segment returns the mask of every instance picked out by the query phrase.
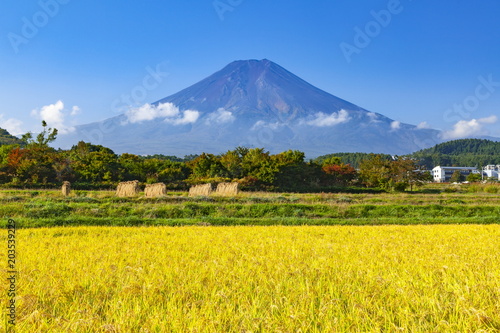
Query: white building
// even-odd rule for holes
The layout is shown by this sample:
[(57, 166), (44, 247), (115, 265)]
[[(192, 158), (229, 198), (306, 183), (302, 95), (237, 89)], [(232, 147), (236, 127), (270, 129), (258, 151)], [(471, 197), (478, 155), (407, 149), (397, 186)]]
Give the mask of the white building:
[(438, 166), (432, 169), (432, 175), (435, 182), (449, 182), (451, 177), (455, 171), (459, 170), (461, 174), (465, 177), (472, 173), (476, 174), (480, 174), (480, 170), (479, 172), (476, 167), (446, 167)]
[(484, 177), (490, 178), (494, 178), (500, 180), (500, 165), (488, 165), (484, 167), (483, 170)]

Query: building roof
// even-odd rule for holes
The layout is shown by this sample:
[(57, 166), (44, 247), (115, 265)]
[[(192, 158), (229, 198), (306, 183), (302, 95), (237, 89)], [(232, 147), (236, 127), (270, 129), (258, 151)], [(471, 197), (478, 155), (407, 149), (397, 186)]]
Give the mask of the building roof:
[(464, 170), (477, 169), (477, 167), (450, 167), (437, 166), (433, 169), (439, 168), (444, 169), (461, 170)]

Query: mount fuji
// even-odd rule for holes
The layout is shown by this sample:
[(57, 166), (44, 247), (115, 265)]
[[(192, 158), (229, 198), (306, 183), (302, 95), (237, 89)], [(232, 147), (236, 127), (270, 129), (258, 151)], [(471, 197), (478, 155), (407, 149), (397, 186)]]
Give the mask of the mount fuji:
[(124, 113), (100, 122), (77, 126), (73, 132), (60, 136), (55, 144), (63, 148), (69, 148), (80, 140), (106, 146), (118, 153), (183, 155), (205, 153), (222, 153), (238, 146), (261, 147), (274, 153), (291, 149), (304, 151), (309, 158), (337, 152), (367, 152), (397, 154), (407, 154), (442, 142), (439, 131), (431, 129), (421, 129), (416, 126), (395, 121), (381, 114), (369, 111), (317, 88), (273, 62), (266, 59), (237, 61), (231, 63), (218, 72), (187, 88), (154, 103), (131, 109)]

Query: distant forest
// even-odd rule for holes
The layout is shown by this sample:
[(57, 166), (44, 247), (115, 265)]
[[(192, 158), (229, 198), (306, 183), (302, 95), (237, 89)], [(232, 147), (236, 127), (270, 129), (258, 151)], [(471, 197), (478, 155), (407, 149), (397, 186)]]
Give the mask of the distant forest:
[(460, 139), (439, 144), (431, 148), (421, 150), (410, 155), (412, 157), (418, 160), (421, 165), (430, 169), (436, 166), (460, 166), (481, 167), (490, 164), (500, 165), (500, 142), (496, 142), (482, 139)]
[[(415, 152), (415, 153), (403, 156), (415, 159), (419, 165), (426, 169), (430, 170), (436, 166), (460, 166), (481, 167), (490, 164), (500, 165), (500, 142), (481, 139), (460, 139), (439, 144), (433, 147)], [(374, 154), (364, 153), (335, 153), (318, 157), (316, 160), (319, 163), (333, 156), (340, 157), (341, 161), (358, 169), (362, 161), (367, 159)], [(385, 160), (391, 160), (393, 156), (385, 154), (380, 154)]]

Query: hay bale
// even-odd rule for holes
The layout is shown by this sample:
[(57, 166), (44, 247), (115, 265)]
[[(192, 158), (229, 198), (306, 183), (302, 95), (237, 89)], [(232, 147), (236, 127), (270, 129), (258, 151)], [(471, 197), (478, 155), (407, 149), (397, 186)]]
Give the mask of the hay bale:
[(124, 182), (119, 183), (117, 187), (116, 194), (119, 197), (132, 197), (137, 195), (140, 191), (139, 185), (139, 181), (135, 180), (134, 181), (130, 181)]
[(238, 194), (239, 192), (239, 183), (235, 182), (231, 182), (233, 183), (219, 183), (216, 190), (216, 194), (221, 195), (229, 195), (234, 196)]
[(197, 196), (209, 196), (212, 192), (213, 191), (212, 184), (204, 184), (202, 185), (198, 185), (192, 186), (189, 190), (189, 195), (190, 197)]
[(157, 183), (153, 184), (147, 184), (145, 188), (145, 196), (148, 197), (158, 197), (165, 196), (166, 194), (166, 185), (163, 183)]
[(71, 189), (70, 182), (68, 181), (64, 181), (62, 187), (62, 192), (63, 196), (69, 196)]

